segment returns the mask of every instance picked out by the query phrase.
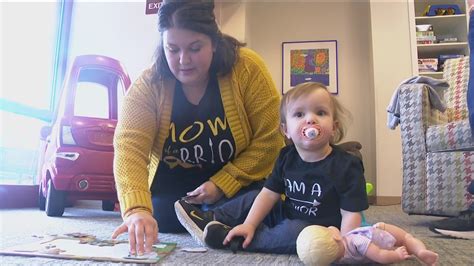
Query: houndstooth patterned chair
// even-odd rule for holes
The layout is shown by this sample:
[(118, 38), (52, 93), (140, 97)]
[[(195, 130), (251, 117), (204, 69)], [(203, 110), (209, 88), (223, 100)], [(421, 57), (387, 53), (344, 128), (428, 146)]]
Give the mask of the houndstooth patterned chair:
[(422, 214), (455, 216), (462, 210), (467, 209), (473, 199), (466, 190), (474, 176), (474, 141), (471, 137), (466, 100), (469, 75), (469, 57), (450, 59), (445, 62), (443, 77), (450, 85), (444, 94), (444, 101), (448, 109), (443, 113), (431, 107), (427, 89), (424, 84), (412, 84), (401, 86), (399, 95), (403, 161), (403, 179), (402, 208), (404, 212), (411, 214)]

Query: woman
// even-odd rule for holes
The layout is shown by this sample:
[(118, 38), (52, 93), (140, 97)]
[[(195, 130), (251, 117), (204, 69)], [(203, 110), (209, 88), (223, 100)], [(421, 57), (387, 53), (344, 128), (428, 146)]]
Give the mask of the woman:
[(115, 133), (114, 146), (115, 150), (114, 173), (124, 222), (113, 233), (113, 238), (128, 231), (131, 254), (149, 252), (159, 232), (185, 232), (176, 218), (173, 203), (185, 195), (189, 203), (206, 205), (225, 200), (245, 191), (258, 188), (258, 182), (269, 174), (278, 153), (283, 144), (283, 139), (279, 131), (278, 107), (280, 98), (269, 73), (261, 58), (235, 39), (220, 32), (213, 13), (214, 5), (212, 1), (189, 1), (163, 1), (158, 14), (160, 38), (161, 42), (157, 50), (157, 59), (152, 68), (145, 70), (127, 93)]

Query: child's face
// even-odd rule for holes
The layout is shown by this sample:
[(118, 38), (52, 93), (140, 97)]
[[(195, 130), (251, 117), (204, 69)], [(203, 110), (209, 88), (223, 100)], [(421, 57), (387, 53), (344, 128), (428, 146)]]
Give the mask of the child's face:
[[(337, 125), (333, 117), (333, 105), (329, 93), (323, 89), (318, 89), (313, 91), (308, 95), (299, 97), (288, 105), (286, 116), (286, 124), (282, 124), (283, 131), (287, 138), (291, 139), (297, 148), (312, 151), (320, 150), (329, 146), (329, 143), (334, 134)], [(316, 128), (319, 133), (314, 139), (307, 133), (309, 128)]]

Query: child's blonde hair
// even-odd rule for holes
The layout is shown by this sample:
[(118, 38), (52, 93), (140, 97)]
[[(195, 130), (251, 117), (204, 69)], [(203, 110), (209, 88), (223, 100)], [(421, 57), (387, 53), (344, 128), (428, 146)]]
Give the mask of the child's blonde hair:
[(316, 225), (312, 225), (303, 229), (300, 233), (297, 239), (296, 244), (298, 257), (305, 265), (318, 266), (326, 266), (337, 260), (339, 255), (339, 246), (330, 230), (326, 227)]
[(346, 123), (349, 118), (350, 120), (350, 114), (348, 110), (342, 106), (339, 102), (328, 90), (326, 86), (320, 83), (316, 82), (308, 82), (299, 84), (285, 94), (283, 96), (280, 107), (280, 121), (282, 124), (286, 124), (286, 115), (288, 110), (288, 106), (293, 102), (301, 97), (306, 96), (318, 89), (322, 89), (326, 91), (329, 95), (331, 100), (333, 116), (336, 123), (336, 128), (334, 136), (331, 140), (331, 144), (337, 143), (343, 139), (346, 133)]

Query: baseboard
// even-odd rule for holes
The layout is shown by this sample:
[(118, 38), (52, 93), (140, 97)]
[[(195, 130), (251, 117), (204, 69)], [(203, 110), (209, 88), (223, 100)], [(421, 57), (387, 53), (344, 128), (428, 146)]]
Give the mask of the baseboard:
[(368, 199), (369, 200), (369, 204), (374, 205), (380, 206), (397, 205), (401, 204), (401, 197), (399, 196), (369, 196)]
[(369, 205), (375, 205), (376, 199), (376, 197), (374, 196), (368, 196), (368, 201)]
[(0, 209), (19, 208), (29, 208), (38, 206), (38, 185), (0, 185)]

